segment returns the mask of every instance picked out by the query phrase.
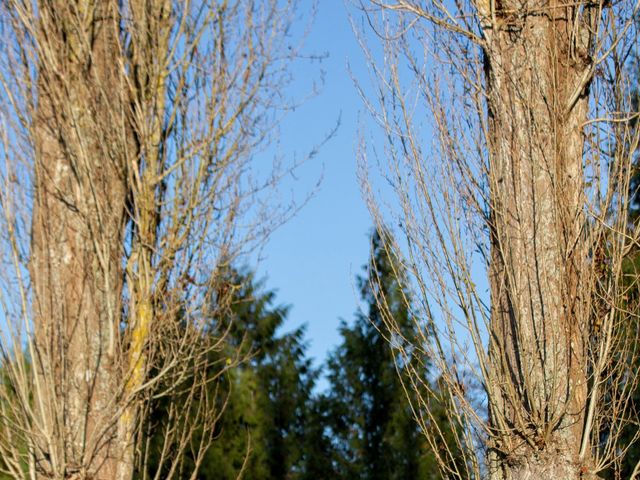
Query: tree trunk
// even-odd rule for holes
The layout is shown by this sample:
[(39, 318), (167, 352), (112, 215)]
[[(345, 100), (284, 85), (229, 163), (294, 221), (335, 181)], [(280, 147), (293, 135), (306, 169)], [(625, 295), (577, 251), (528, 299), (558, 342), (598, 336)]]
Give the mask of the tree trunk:
[(35, 405), (42, 441), (33, 446), (36, 475), (41, 478), (85, 478), (115, 480), (123, 464), (131, 464), (130, 449), (126, 448), (127, 439), (118, 438), (117, 421), (122, 367), (119, 363), (119, 329), (122, 313), (122, 283), (123, 233), (125, 218), (127, 146), (122, 133), (126, 128), (121, 72), (115, 56), (118, 28), (118, 3), (104, 0), (42, 0), (38, 2), (41, 29), (38, 41), (39, 66), (37, 91), (35, 193), (32, 233), (31, 277), (33, 285), (34, 330), (37, 356), (34, 360), (36, 375)]
[(583, 13), (566, 2), (529, 0), (524, 2), (496, 2), (494, 11), (485, 10), (487, 46), (485, 52), (490, 145), (491, 253), (490, 275), (492, 319), (490, 345), (493, 384), (489, 386), (491, 424), (499, 439), (491, 448), (489, 467), (492, 479), (580, 479), (588, 469), (589, 452), (580, 451), (587, 393), (586, 348), (588, 322), (587, 307), (580, 297), (581, 275), (587, 252), (584, 240), (583, 189), (583, 125), (587, 118), (590, 66), (590, 40), (586, 24), (589, 12)]

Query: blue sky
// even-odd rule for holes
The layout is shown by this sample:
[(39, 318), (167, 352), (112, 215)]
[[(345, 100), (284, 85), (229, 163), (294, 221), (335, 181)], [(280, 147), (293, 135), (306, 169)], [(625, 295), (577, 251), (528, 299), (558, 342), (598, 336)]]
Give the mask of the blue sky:
[[(278, 290), (278, 302), (292, 305), (286, 329), (291, 329), (304, 323), (308, 324), (307, 337), (310, 343), (309, 354), (318, 364), (324, 360), (329, 350), (339, 342), (338, 326), (340, 317), (350, 320), (359, 303), (354, 279), (367, 259), (369, 247), (368, 238), (372, 223), (361, 196), (356, 176), (356, 150), (358, 123), (366, 114), (347, 67), (357, 76), (366, 76), (363, 54), (354, 36), (343, 0), (321, 0), (310, 34), (305, 43), (305, 53), (328, 54), (321, 62), (300, 61), (294, 68), (295, 84), (293, 94), (299, 97), (309, 90), (314, 80), (318, 81), (320, 69), (324, 71), (324, 84), (319, 94), (306, 102), (287, 117), (282, 126), (281, 148), (285, 156), (304, 155), (332, 129), (339, 117), (341, 123), (334, 137), (321, 148), (317, 156), (296, 174), (298, 181), (288, 178), (283, 185), (301, 196), (310, 190), (321, 175), (323, 180), (317, 193), (298, 215), (274, 233), (262, 254), (263, 258), (258, 267), (258, 275), (267, 277), (266, 288)], [(312, 1), (302, 0), (302, 9)]]

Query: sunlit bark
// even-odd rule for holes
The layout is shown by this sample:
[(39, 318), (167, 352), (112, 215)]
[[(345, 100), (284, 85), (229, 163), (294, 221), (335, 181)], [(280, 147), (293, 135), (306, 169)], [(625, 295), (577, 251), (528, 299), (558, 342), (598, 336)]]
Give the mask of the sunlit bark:
[[(214, 438), (215, 427), (226, 403), (215, 387), (218, 376), (244, 360), (242, 354), (220, 356), (227, 334), (216, 320), (230, 299), (215, 296), (222, 269), (257, 246), (298, 208), (274, 201), (279, 180), (300, 163), (261, 165), (255, 174), (256, 153), (277, 136), (278, 122), (289, 106), (282, 93), (290, 80), (289, 63), (300, 54), (290, 31), (296, 5), (294, 0), (197, 2), (188, 0), (38, 0), (0, 2), (0, 124), (0, 152), (4, 162), (0, 170), (0, 257), (10, 268), (0, 272), (0, 350), (3, 378), (0, 388), (0, 467), (16, 478), (130, 479), (134, 474), (159, 479), (198, 477), (198, 466)], [(150, 423), (149, 414), (161, 397), (167, 420), (160, 426)], [(153, 455), (156, 471), (149, 471), (148, 456)], [(187, 469), (183, 463), (186, 455), (193, 464)]]
[[(37, 374), (35, 408), (42, 439), (34, 445), (35, 465), (42, 478), (59, 478), (77, 475), (107, 480), (117, 478), (118, 465), (127, 454), (118, 441), (115, 422), (117, 403), (113, 401), (121, 373), (118, 358), (120, 346), (116, 329), (121, 308), (123, 239), (125, 217), (127, 145), (103, 126), (112, 125), (115, 132), (126, 129), (126, 97), (123, 93), (124, 82), (117, 64), (117, 44), (118, 12), (116, 2), (84, 0), (76, 2), (55, 1), (39, 3), (40, 67), (38, 74), (38, 109), (34, 127), (36, 146), (31, 272), (34, 292), (34, 321), (37, 362), (34, 366)], [(50, 443), (50, 438), (64, 438), (63, 442)]]
[[(637, 46), (636, 18), (639, 2), (492, 1), (432, 2), (370, 0), (363, 3), (363, 11), (381, 41), (384, 57), (363, 41), (372, 73), (379, 80), (374, 91), (361, 86), (363, 99), (386, 131), (385, 169), (380, 170), (397, 201), (390, 206), (377, 195), (375, 177), (368, 172), (368, 155), (381, 151), (361, 144), (363, 191), (378, 225), (397, 225), (397, 242), (386, 245), (403, 258), (417, 302), (412, 302), (415, 323), (426, 333), (391, 345), (407, 363), (415, 351), (423, 352), (441, 371), (438, 389), (415, 373), (405, 386), (419, 394), (414, 403), (418, 420), (447, 478), (488, 478), (504, 480), (544, 478), (593, 478), (604, 469), (616, 470), (628, 444), (618, 443), (620, 432), (633, 421), (629, 399), (637, 384), (637, 313), (626, 308), (628, 283), (623, 282), (623, 263), (640, 236), (637, 226), (628, 225), (629, 179), (638, 136), (631, 107), (631, 86), (625, 68)], [(444, 438), (427, 406), (437, 389), (447, 392), (450, 422), (461, 426), (454, 440)], [(400, 332), (390, 312), (386, 317), (389, 339)], [(453, 452), (465, 451), (466, 463), (454, 463)]]

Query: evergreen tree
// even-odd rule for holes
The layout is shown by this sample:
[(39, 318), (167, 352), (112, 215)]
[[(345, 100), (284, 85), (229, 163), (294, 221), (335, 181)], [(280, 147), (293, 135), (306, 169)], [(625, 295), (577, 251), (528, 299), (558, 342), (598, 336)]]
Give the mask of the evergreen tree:
[(331, 429), (332, 421), (332, 404), (327, 395), (322, 394), (314, 396), (309, 409), (304, 438), (302, 465), (302, 470), (299, 480), (310, 480), (337, 479), (341, 478), (338, 473), (339, 457), (333, 441)]
[[(198, 470), (198, 479), (235, 480), (242, 470), (244, 478), (254, 480), (274, 480), (295, 479), (301, 475), (304, 441), (304, 430), (310, 406), (312, 390), (318, 373), (306, 356), (306, 345), (304, 341), (304, 326), (284, 334), (277, 334), (288, 314), (288, 307), (275, 304), (275, 292), (264, 289), (263, 282), (257, 281), (251, 273), (233, 271), (217, 296), (231, 295), (230, 307), (224, 316), (213, 320), (216, 330), (228, 330), (225, 347), (222, 352), (216, 352), (211, 365), (217, 365), (236, 355), (248, 358), (238, 366), (227, 370), (223, 376), (212, 382), (210, 388), (218, 390), (218, 397), (226, 406), (217, 428), (216, 437)], [(161, 426), (164, 413), (159, 403), (153, 420)], [(195, 469), (194, 459), (187, 459), (185, 472)], [(215, 368), (212, 375), (220, 370)]]
[[(350, 325), (343, 321), (340, 327), (342, 343), (330, 356), (328, 362), (328, 378), (331, 388), (323, 397), (330, 414), (327, 420), (335, 451), (336, 478), (371, 480), (420, 479), (438, 478), (435, 460), (428, 452), (426, 442), (415, 420), (397, 371), (393, 348), (380, 334), (384, 329), (383, 319), (373, 288), (380, 288), (389, 302), (391, 312), (401, 329), (410, 337), (415, 326), (404, 298), (408, 293), (399, 285), (394, 272), (398, 267), (386, 253), (380, 233), (376, 232), (372, 235), (372, 263), (364, 267), (364, 275), (357, 278), (361, 297), (369, 311), (357, 313), (354, 322)], [(428, 362), (424, 360), (424, 377), (428, 378)]]
[[(208, 473), (206, 477), (220, 479), (219, 463), (238, 458), (238, 448), (230, 457), (227, 452), (229, 443), (242, 445), (242, 457), (250, 449), (244, 477), (257, 480), (276, 480), (294, 478), (300, 474), (304, 440), (304, 430), (313, 387), (318, 373), (311, 365), (311, 360), (306, 357), (305, 327), (281, 335), (277, 334), (287, 316), (289, 308), (275, 304), (275, 291), (264, 291), (262, 282), (257, 282), (251, 274), (237, 274), (231, 285), (240, 286), (231, 307), (231, 315), (226, 319), (230, 324), (230, 347), (250, 356), (249, 360), (230, 373), (230, 410), (222, 419), (219, 439), (214, 444), (203, 468)], [(229, 470), (239, 471), (237, 459)]]

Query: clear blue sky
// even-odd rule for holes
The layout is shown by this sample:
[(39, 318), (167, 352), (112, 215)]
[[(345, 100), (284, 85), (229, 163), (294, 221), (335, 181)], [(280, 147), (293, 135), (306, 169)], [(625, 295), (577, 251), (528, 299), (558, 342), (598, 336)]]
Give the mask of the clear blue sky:
[[(282, 127), (281, 149), (285, 155), (304, 155), (341, 119), (341, 124), (336, 134), (298, 174), (299, 181), (287, 180), (285, 187), (292, 189), (300, 196), (307, 192), (322, 173), (323, 179), (319, 191), (299, 214), (274, 233), (262, 254), (263, 258), (258, 267), (258, 276), (267, 276), (266, 288), (278, 290), (278, 302), (292, 305), (286, 329), (291, 329), (304, 323), (308, 325), (307, 338), (310, 342), (309, 354), (318, 364), (324, 360), (329, 350), (339, 343), (338, 327), (340, 316), (350, 321), (358, 303), (354, 278), (368, 258), (368, 236), (372, 223), (361, 196), (356, 176), (356, 147), (358, 123), (366, 114), (347, 67), (348, 62), (354, 74), (366, 76), (363, 54), (352, 31), (343, 0), (321, 0), (310, 34), (305, 43), (305, 52), (329, 55), (321, 63), (299, 62), (295, 68), (295, 96), (307, 93), (320, 68), (324, 71), (324, 85), (319, 93), (287, 117)], [(303, 0), (300, 7), (306, 8)]]

